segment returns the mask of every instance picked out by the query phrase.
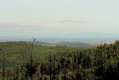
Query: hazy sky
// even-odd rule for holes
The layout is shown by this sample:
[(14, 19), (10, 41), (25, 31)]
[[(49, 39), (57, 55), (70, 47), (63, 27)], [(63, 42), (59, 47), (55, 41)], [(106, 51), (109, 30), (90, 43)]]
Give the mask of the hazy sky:
[(119, 0), (0, 0), (0, 36), (44, 36), (65, 34), (78, 33), (100, 32), (113, 33), (118, 33), (119, 31)]

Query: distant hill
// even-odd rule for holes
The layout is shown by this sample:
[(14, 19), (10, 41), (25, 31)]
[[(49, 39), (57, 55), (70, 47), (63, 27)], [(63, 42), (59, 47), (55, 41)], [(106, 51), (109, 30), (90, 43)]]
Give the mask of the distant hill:
[(91, 47), (91, 45), (87, 43), (77, 42), (42, 42), (38, 41), (36, 42), (35, 43), (35, 44), (45, 46), (65, 46), (69, 47), (82, 48), (87, 48)]

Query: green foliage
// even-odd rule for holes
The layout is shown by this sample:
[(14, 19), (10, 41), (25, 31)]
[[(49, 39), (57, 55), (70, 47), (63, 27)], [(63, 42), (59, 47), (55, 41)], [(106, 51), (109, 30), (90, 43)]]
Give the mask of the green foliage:
[[(48, 46), (34, 45), (32, 52), (32, 64), (31, 62), (30, 55), (31, 43), (27, 42), (1, 42), (0, 45), (0, 51), (3, 50), (5, 58), (4, 57), (5, 75), (5, 80), (9, 80), (7, 78), (11, 79), (12, 80), (31, 80), (29, 79), (36, 80), (119, 80), (119, 41), (117, 41), (113, 44), (109, 44), (111, 45), (106, 44), (95, 47), (97, 48), (82, 49), (60, 46)], [(2, 64), (2, 53), (0, 53), (0, 61)], [(1, 68), (2, 68), (1, 66), (0, 70), (1, 72)]]

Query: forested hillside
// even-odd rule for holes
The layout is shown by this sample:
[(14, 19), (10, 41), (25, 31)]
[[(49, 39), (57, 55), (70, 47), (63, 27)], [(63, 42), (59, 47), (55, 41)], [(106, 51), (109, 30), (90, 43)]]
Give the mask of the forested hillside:
[(87, 49), (83, 48), (74, 48), (63, 46), (54, 46), (56, 47), (50, 46), (34, 45), (34, 44), (35, 39), (32, 43), (28, 42), (1, 42), (0, 45), (0, 70), (0, 80), (119, 80), (119, 41), (117, 41), (113, 44), (107, 45), (109, 44), (106, 44), (91, 48)]

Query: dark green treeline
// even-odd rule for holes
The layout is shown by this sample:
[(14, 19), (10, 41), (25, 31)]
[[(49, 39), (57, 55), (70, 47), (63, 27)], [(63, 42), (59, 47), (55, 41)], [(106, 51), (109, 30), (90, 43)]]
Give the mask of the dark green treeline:
[[(47, 47), (45, 47), (41, 45), (35, 45), (31, 47), (30, 45), (31, 43), (22, 42), (18, 42), (0, 43), (1, 50), (0, 48), (0, 54), (1, 58), (0, 59), (1, 65), (0, 72), (1, 72), (0, 76), (1, 76), (0, 80), (44, 80), (119, 80), (119, 41), (117, 41), (113, 44), (108, 45), (106, 44), (102, 45), (95, 47), (97, 48), (83, 49), (79, 49), (69, 48), (65, 46)], [(7, 52), (10, 52), (9, 48), (4, 46), (10, 46), (11, 49), (13, 49), (13, 52), (9, 53)], [(30, 54), (31, 48), (32, 50), (32, 60)], [(4, 57), (3, 59), (3, 55), (4, 53)], [(19, 48), (18, 46), (19, 44)]]

